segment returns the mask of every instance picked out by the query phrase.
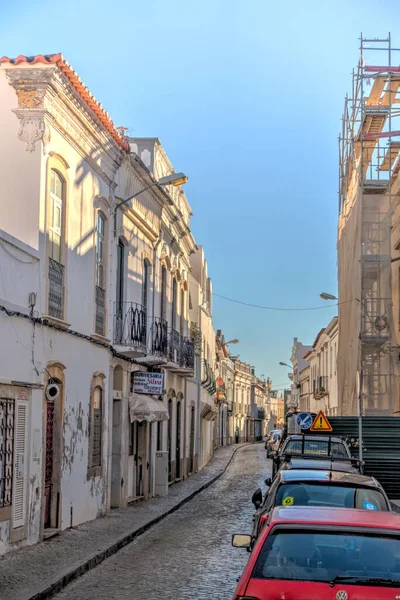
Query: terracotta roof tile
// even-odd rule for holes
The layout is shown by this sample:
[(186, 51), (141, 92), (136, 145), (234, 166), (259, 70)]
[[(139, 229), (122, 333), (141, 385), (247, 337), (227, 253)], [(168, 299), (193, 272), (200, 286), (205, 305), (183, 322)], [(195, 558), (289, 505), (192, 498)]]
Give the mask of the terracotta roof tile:
[(38, 64), (56, 64), (64, 75), (68, 78), (70, 84), (96, 115), (102, 124), (110, 133), (119, 146), (129, 152), (129, 144), (117, 130), (114, 125), (108, 113), (103, 109), (101, 105), (90, 92), (88, 88), (82, 82), (79, 76), (63, 58), (61, 53), (56, 54), (42, 55), (41, 54), (29, 57), (21, 55), (15, 58), (4, 57), (0, 58), (0, 64), (5, 63), (16, 65), (26, 63), (31, 65)]

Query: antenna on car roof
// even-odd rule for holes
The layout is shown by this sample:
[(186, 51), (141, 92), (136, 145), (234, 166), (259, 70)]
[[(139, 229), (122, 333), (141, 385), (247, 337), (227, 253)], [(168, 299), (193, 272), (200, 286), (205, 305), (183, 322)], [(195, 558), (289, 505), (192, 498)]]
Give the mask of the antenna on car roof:
[(329, 479), (331, 482), (332, 478), (333, 462), (333, 458), (332, 453), (330, 457), (330, 461), (331, 465), (330, 463)]

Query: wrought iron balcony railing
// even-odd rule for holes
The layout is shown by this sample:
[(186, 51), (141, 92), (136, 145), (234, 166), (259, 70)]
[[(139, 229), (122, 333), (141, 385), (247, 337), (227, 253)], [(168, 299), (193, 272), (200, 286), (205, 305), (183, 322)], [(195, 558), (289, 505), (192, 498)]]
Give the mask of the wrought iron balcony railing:
[(216, 381), (214, 373), (210, 365), (207, 360), (203, 359), (203, 372), (201, 384), (212, 396), (216, 391), (217, 387), (216, 386)]
[(114, 326), (114, 344), (132, 347), (146, 347), (146, 334), (147, 330), (146, 321), (146, 308), (139, 304), (132, 302), (124, 302), (116, 307)]
[(158, 355), (162, 357), (166, 357), (168, 350), (168, 329), (167, 320), (159, 318), (155, 318), (151, 326), (151, 336), (149, 352), (153, 355)]
[(326, 376), (319, 376), (314, 382), (314, 386), (313, 395), (315, 399), (318, 399), (323, 397), (329, 393), (328, 390), (328, 377)]
[(194, 369), (195, 354), (194, 349), (194, 341), (189, 338), (181, 336), (181, 340), (180, 347), (181, 348), (180, 355), (180, 365), (185, 368)]
[(168, 360), (174, 363), (179, 364), (180, 360), (180, 336), (179, 332), (174, 329), (170, 329), (168, 333)]

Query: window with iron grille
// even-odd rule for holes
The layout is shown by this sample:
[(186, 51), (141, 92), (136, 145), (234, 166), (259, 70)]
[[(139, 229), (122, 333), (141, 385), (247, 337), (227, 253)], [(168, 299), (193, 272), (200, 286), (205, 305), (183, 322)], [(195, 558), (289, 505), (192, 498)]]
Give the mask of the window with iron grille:
[(167, 283), (166, 279), (167, 277), (167, 273), (166, 269), (163, 265), (161, 271), (161, 287), (160, 302), (161, 300), (160, 309), (160, 313), (161, 319), (165, 319), (166, 317), (166, 305), (167, 299), (166, 297), (167, 291), (166, 287)]
[(95, 332), (100, 335), (104, 335), (105, 329), (105, 279), (104, 256), (105, 234), (105, 219), (99, 211), (97, 214), (96, 237), (96, 290), (95, 301), (96, 305), (95, 326)]
[(64, 279), (64, 266), (51, 258), (49, 258), (49, 270), (48, 272), (49, 286), (48, 309), (49, 315), (59, 319), (63, 319), (63, 301)]
[(14, 432), (15, 410), (15, 403), (13, 399), (4, 398), (0, 398), (0, 509), (10, 507), (12, 503), (13, 485), (14, 446)]
[(96, 386), (93, 390), (91, 402), (89, 439), (90, 448), (89, 449), (89, 468), (100, 467), (102, 464), (102, 424), (103, 390), (100, 386)]

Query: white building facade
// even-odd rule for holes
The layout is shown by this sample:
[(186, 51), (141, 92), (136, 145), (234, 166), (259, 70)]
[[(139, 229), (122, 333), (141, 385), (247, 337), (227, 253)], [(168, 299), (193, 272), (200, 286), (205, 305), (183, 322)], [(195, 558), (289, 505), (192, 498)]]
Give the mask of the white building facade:
[[(186, 477), (200, 465), (197, 389), (189, 391), (189, 379), (196, 381), (194, 345), (189, 326), (189, 290), (190, 256), (197, 250), (190, 228), (191, 209), (181, 188), (161, 188), (155, 181), (174, 171), (159, 141), (153, 138), (136, 140), (122, 136), (61, 55), (0, 60), (0, 170), (2, 178), (0, 229), (0, 508), (0, 554), (105, 514), (110, 507), (126, 506), (130, 501), (168, 493), (168, 484)], [(150, 389), (140, 389), (142, 379), (158, 383)]]
[(294, 342), (292, 348), (291, 359), (291, 363), (293, 367), (293, 371), (291, 375), (292, 384), (291, 387), (290, 403), (288, 404), (288, 408), (298, 408), (300, 404), (300, 373), (307, 365), (307, 361), (304, 357), (313, 347), (305, 345), (298, 341), (298, 338), (294, 338)]
[(215, 372), (216, 354), (215, 332), (212, 319), (212, 283), (208, 273), (208, 266), (205, 257), (203, 247), (199, 246), (190, 259), (191, 272), (189, 278), (190, 303), (189, 308), (192, 336), (196, 344), (196, 377), (188, 385), (192, 397), (197, 397), (197, 433), (198, 437), (197, 444), (198, 468), (205, 466), (213, 456), (214, 448), (218, 445), (217, 432), (218, 406), (216, 396), (217, 389)]
[(233, 411), (233, 395), (234, 367), (233, 362), (230, 357), (228, 347), (225, 342), (225, 338), (221, 330), (217, 330), (216, 337), (216, 368), (215, 372), (216, 378), (216, 398), (218, 410), (218, 415), (216, 421), (216, 430), (215, 437), (217, 446), (222, 446), (232, 444), (233, 440), (233, 421), (232, 417)]
[(338, 416), (338, 393), (337, 370), (338, 327), (338, 318), (334, 317), (326, 328), (321, 329), (314, 343), (313, 349), (307, 356), (310, 370), (309, 374), (311, 390), (310, 398), (310, 411), (315, 412), (321, 410), (328, 416)]
[(104, 514), (108, 507), (108, 494), (110, 351), (108, 335), (110, 330), (110, 279), (105, 247), (108, 242), (117, 173), (128, 146), (113, 126), (107, 114), (88, 92), (61, 55), (0, 60), (0, 121), (1, 125), (0, 164), (2, 187), (0, 227), (0, 355), (0, 397), (0, 552), (38, 541), (52, 532), (70, 527)]

